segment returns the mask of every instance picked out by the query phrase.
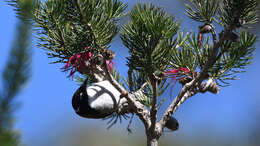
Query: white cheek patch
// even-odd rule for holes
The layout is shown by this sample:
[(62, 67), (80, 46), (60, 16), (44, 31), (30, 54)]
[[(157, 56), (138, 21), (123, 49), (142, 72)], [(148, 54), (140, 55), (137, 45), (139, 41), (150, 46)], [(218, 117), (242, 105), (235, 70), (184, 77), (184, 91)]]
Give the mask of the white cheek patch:
[(97, 110), (111, 110), (117, 107), (118, 102), (119, 104), (120, 97), (120, 93), (110, 82), (106, 80), (106, 81), (99, 82), (94, 84), (94, 85), (87, 88), (87, 92), (89, 100), (88, 101), (90, 107)]

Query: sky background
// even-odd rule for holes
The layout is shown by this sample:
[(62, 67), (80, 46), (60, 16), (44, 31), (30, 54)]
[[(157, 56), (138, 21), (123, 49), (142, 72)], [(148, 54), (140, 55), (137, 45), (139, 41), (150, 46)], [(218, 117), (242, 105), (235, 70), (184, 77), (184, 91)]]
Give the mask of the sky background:
[[(32, 68), (32, 77), (17, 98), (21, 106), (15, 115), (17, 120), (15, 128), (21, 132), (22, 136), (22, 142), (29, 146), (43, 146), (45, 145), (54, 146), (76, 145), (68, 143), (69, 140), (64, 140), (64, 137), (68, 137), (82, 133), (82, 131), (87, 131), (91, 133), (93, 131), (101, 133), (104, 137), (116, 132), (126, 143), (132, 139), (136, 138), (136, 135), (144, 136), (143, 126), (137, 117), (132, 125), (133, 135), (128, 135), (126, 129), (127, 121), (113, 126), (110, 130), (106, 130), (106, 121), (86, 119), (80, 117), (75, 114), (71, 105), (71, 99), (73, 94), (78, 87), (78, 84), (67, 77), (67, 74), (61, 71), (62, 64), (48, 64), (52, 61), (47, 57), (45, 50), (38, 49), (36, 45), (35, 33), (32, 40), (33, 57)], [(180, 124), (180, 128), (177, 132), (171, 133), (167, 132), (163, 138), (170, 139), (173, 137), (180, 137), (183, 139), (195, 139), (199, 135), (203, 136), (204, 134), (212, 138), (212, 145), (218, 141), (215, 136), (232, 139), (233, 144), (239, 143), (242, 137), (246, 141), (250, 141), (251, 134), (254, 126), (257, 122), (256, 115), (259, 114), (259, 104), (260, 92), (259, 84), (260, 78), (259, 74), (260, 70), (259, 65), (259, 52), (257, 48), (255, 57), (252, 65), (248, 66), (247, 72), (239, 75), (240, 80), (232, 81), (232, 85), (221, 89), (220, 93), (216, 95), (210, 94), (199, 94), (186, 101), (178, 110), (175, 115)], [(0, 30), (1, 34), (0, 45), (0, 73), (2, 73), (5, 64), (12, 44), (15, 40), (13, 40), (15, 33), (15, 26), (17, 22), (14, 11), (4, 1), (0, 1)], [(175, 15), (177, 20), (182, 20), (182, 29), (184, 28), (188, 31), (197, 31), (199, 23), (195, 23), (189, 19), (184, 14), (184, 6), (182, 1), (176, 0), (175, 5), (170, 5), (166, 0), (154, 1), (160, 5), (168, 12)], [(126, 62), (127, 50), (123, 45), (118, 36), (111, 45), (111, 49), (117, 53), (115, 59), (116, 67), (125, 77), (127, 71)], [(129, 3), (128, 11), (138, 0), (123, 0)], [(174, 95), (181, 88), (177, 86), (174, 89)], [(85, 134), (82, 139), (93, 137)], [(167, 106), (163, 106), (162, 111), (163, 112)], [(258, 49), (259, 43), (256, 45)]]

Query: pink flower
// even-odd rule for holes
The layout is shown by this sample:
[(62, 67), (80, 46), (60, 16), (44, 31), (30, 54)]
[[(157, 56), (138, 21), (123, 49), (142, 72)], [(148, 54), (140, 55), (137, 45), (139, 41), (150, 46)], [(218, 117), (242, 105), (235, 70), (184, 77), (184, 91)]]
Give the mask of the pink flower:
[(112, 60), (107, 60), (106, 63), (108, 66), (109, 71), (111, 71), (115, 64)]
[(88, 61), (90, 61), (92, 58), (92, 53), (90, 52), (85, 52), (83, 53), (79, 53), (72, 56), (68, 58), (68, 60), (65, 65), (62, 69), (65, 71), (71, 70), (69, 76), (70, 77), (72, 77), (75, 72), (78, 71), (86, 69), (86, 67), (87, 67), (85, 62)]
[(170, 94), (172, 97), (172, 92), (173, 88), (175, 85), (176, 76), (177, 77), (179, 77), (187, 73), (190, 73), (190, 70), (188, 68), (182, 67), (183, 68), (170, 69), (167, 73), (167, 75), (171, 75), (172, 76), (171, 79), (172, 83), (173, 81), (173, 85), (172, 85), (170, 90)]
[(173, 83), (175, 81), (176, 77), (177, 77), (190, 72), (191, 71), (187, 68), (181, 67), (183, 68), (170, 69), (167, 73), (167, 75), (172, 75), (171, 79)]
[(166, 73), (169, 75), (183, 73), (188, 73), (191, 71), (187, 68), (182, 67), (182, 68), (171, 69)]
[(200, 33), (199, 40), (198, 41), (200, 45), (200, 49), (202, 46), (202, 41), (203, 35), (204, 34)]

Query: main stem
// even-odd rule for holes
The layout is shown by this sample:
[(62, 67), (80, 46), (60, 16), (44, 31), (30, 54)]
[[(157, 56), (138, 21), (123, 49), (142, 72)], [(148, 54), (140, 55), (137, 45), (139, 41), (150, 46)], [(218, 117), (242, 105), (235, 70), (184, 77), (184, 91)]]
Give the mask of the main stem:
[(159, 137), (155, 136), (155, 134), (147, 133), (146, 132), (147, 138), (147, 146), (158, 146), (158, 143)]
[(150, 125), (147, 129), (146, 127), (147, 144), (147, 146), (158, 146), (158, 141), (162, 133), (162, 128), (160, 124), (158, 123), (156, 123), (155, 126)]
[(147, 136), (147, 146), (158, 146), (158, 139), (154, 138), (155, 139), (151, 138), (148, 138)]

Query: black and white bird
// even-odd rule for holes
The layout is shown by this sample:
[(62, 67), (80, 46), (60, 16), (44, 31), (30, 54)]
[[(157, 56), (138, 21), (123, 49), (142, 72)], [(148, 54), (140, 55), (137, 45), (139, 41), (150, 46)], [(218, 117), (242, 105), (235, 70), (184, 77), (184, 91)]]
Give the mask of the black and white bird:
[(110, 115), (116, 111), (120, 105), (121, 103), (120, 96), (120, 92), (111, 85), (109, 81), (105, 80), (100, 82), (95, 83), (91, 86), (87, 87), (85, 82), (83, 83), (79, 89), (74, 93), (72, 101), (72, 105), (76, 113), (81, 116), (87, 118), (93, 118), (97, 119), (104, 118)]
[[(95, 83), (91, 86), (87, 87), (87, 79), (79, 88), (74, 94), (72, 100), (72, 105), (76, 113), (82, 117), (89, 118), (98, 119), (102, 119), (107, 117), (118, 111), (119, 107), (126, 103), (126, 99), (125, 98), (121, 99), (120, 96), (121, 95), (119, 91), (108, 81), (107, 80)], [(179, 125), (177, 120), (173, 117), (171, 117), (166, 123), (166, 127), (171, 130), (174, 131), (178, 129)]]

